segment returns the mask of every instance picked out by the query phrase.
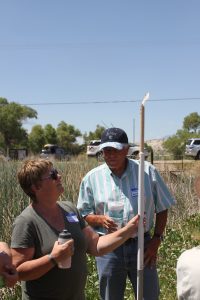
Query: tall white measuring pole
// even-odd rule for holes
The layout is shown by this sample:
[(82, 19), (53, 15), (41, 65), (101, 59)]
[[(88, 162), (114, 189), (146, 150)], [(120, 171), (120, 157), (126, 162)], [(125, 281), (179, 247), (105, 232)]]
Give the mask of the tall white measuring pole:
[(137, 264), (137, 300), (142, 300), (143, 298), (143, 284), (144, 254), (144, 223), (143, 225), (144, 219), (144, 107), (145, 103), (149, 98), (149, 93), (147, 93), (144, 97), (142, 101), (140, 112), (140, 131), (141, 129), (140, 136), (140, 160), (139, 169), (138, 196), (138, 213), (140, 217), (138, 228), (138, 245)]

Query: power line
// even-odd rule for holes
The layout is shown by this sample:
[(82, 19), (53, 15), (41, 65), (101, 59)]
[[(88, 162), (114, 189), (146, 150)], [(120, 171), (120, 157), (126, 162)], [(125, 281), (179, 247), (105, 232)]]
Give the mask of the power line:
[[(95, 101), (78, 101), (72, 102), (68, 101), (64, 102), (49, 102), (43, 103), (45, 102), (37, 103), (26, 103), (20, 105), (23, 105), (39, 106), (46, 105), (79, 105), (98, 104), (107, 104), (116, 103), (114, 104), (123, 103), (132, 103), (141, 102), (141, 98), (140, 100), (136, 99), (138, 100), (119, 100)], [(189, 101), (196, 100), (194, 101), (200, 100), (200, 97), (192, 97), (188, 98), (175, 98), (157, 99), (149, 99), (148, 102), (159, 102), (176, 101)]]
[(126, 48), (145, 47), (149, 46), (152, 47), (165, 46), (163, 47), (170, 46), (180, 47), (187, 46), (196, 46), (200, 45), (200, 39), (191, 39), (177, 40), (170, 39), (172, 40), (160, 40), (150, 41), (152, 40), (146, 41), (140, 40), (130, 41), (132, 40), (126, 41), (119, 40), (117, 41), (101, 41), (93, 42), (95, 41), (87, 42), (80, 42), (76, 41), (70, 42), (53, 42), (55, 41), (49, 42), (43, 42), (37, 41), (39, 42), (31, 43), (26, 41), (23, 43), (16, 43), (10, 42), (11, 43), (0, 42), (0, 50), (8, 49), (21, 50), (25, 50), (54, 49), (76, 48), (89, 47), (99, 48), (104, 47), (115, 47), (122, 48), (120, 47)]
[[(90, 101), (78, 101), (70, 102), (72, 101), (58, 102), (47, 102), (29, 103), (22, 103), (16, 102), (21, 105), (32, 106), (38, 106), (57, 105), (77, 105), (102, 104), (110, 104), (115, 103), (113, 104), (128, 103), (141, 103), (141, 99), (136, 99), (138, 100), (114, 100)], [(190, 101), (194, 100), (196, 101), (200, 100), (200, 97), (190, 97), (186, 98), (172, 98), (154, 99), (149, 99), (148, 102), (156, 102), (181, 101)], [(0, 103), (0, 106), (3, 106), (7, 104), (8, 103)]]

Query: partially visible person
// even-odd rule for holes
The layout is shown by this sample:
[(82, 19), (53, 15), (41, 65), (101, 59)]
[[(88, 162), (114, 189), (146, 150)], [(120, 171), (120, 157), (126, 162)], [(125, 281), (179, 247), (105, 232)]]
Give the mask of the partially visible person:
[[(78, 201), (78, 208), (85, 219), (101, 236), (117, 230), (117, 224), (125, 225), (133, 216), (138, 214), (138, 183), (139, 161), (126, 158), (127, 156), (129, 147), (127, 134), (121, 128), (108, 128), (102, 134), (100, 148), (103, 152), (105, 163), (95, 168), (86, 174), (81, 183)], [(145, 250), (144, 255), (144, 300), (157, 300), (159, 296), (159, 284), (156, 265), (158, 250), (161, 243), (167, 220), (168, 209), (175, 203), (175, 201), (155, 167), (149, 163), (145, 161), (144, 180), (144, 191), (146, 219), (146, 224), (144, 236), (144, 246)], [(126, 286), (126, 281), (128, 277), (132, 284), (134, 291), (136, 297), (137, 294), (137, 234), (112, 252), (100, 257), (96, 258), (100, 287), (100, 295), (102, 300), (120, 300), (124, 299), (124, 293)], [(150, 234), (151, 229), (153, 233), (151, 237)]]
[(13, 266), (12, 262), (12, 258), (10, 249), (6, 242), (0, 242), (0, 285), (3, 286), (12, 287), (17, 282), (18, 278), (17, 272), (15, 267)]
[[(81, 216), (75, 206), (71, 202), (57, 201), (64, 190), (61, 180), (61, 176), (56, 169), (54, 169), (51, 161), (43, 159), (29, 160), (24, 163), (18, 173), (18, 179), (21, 186), (24, 191), (31, 199), (31, 203), (15, 220), (12, 234), (11, 245), (14, 265), (17, 267), (19, 278), (22, 282), (22, 300), (81, 300), (85, 299), (84, 292), (87, 274), (86, 259), (86, 253), (97, 256), (111, 251), (129, 239), (131, 235), (136, 233), (139, 219), (138, 215), (131, 219), (125, 227), (118, 231), (106, 236), (99, 238), (99, 236), (85, 221)], [(58, 235), (63, 229), (67, 229), (72, 235), (72, 239), (61, 245), (57, 243)], [(57, 266), (62, 260), (70, 257), (72, 255), (72, 261), (71, 268), (67, 269), (61, 269)]]
[(179, 300), (199, 300), (200, 298), (200, 246), (198, 246), (183, 252), (178, 259), (177, 264), (176, 270), (177, 276), (177, 295)]

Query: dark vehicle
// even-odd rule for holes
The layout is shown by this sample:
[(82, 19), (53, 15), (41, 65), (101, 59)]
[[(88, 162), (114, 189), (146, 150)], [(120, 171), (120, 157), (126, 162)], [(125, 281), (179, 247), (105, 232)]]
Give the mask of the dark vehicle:
[(9, 149), (9, 158), (15, 160), (22, 160), (26, 158), (28, 154), (28, 150), (24, 148), (22, 149)]
[(65, 153), (65, 150), (57, 145), (53, 144), (45, 144), (40, 155), (41, 158), (53, 158), (58, 160), (62, 160), (64, 159), (69, 160), (70, 158), (70, 156), (69, 155)]

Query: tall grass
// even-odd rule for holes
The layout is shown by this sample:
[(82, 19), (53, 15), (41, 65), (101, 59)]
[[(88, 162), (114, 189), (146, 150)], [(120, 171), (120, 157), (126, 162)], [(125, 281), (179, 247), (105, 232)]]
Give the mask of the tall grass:
[[(194, 190), (194, 181), (196, 175), (184, 172), (177, 176), (173, 176), (168, 173), (163, 174), (164, 180), (177, 200), (177, 204), (169, 212), (168, 224), (166, 230), (165, 239), (160, 248), (159, 253), (158, 269), (160, 281), (161, 291), (160, 300), (176, 300), (176, 275), (175, 270), (177, 258), (183, 250), (198, 244), (200, 237), (200, 215), (199, 217), (200, 202)], [(12, 229), (12, 224), (16, 216), (28, 205), (29, 201), (17, 183), (17, 169), (21, 166), (21, 162), (13, 161), (5, 162), (0, 160), (0, 239), (9, 243)], [(65, 162), (55, 162), (54, 165), (61, 172), (63, 182), (65, 189), (62, 199), (67, 199), (76, 204), (78, 196), (80, 182), (84, 175), (92, 168), (99, 164), (95, 159), (86, 160), (83, 156), (82, 159), (78, 159)], [(94, 258), (88, 256), (88, 270), (89, 274), (86, 289), (86, 299), (98, 299), (98, 280)], [(19, 283), (12, 289), (5, 288), (0, 290), (0, 299), (5, 300), (17, 300), (21, 299), (21, 291)], [(126, 290), (125, 299), (134, 299), (133, 292), (129, 281)]]

